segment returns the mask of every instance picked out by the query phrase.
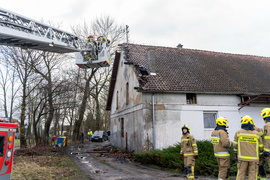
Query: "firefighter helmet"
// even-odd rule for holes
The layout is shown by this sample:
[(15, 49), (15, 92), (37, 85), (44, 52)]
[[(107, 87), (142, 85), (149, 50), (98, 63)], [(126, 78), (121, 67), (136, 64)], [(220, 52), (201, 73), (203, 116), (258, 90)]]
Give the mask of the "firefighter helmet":
[(184, 124), (182, 127), (182, 132), (183, 130), (183, 129), (187, 129), (188, 132), (190, 132), (190, 129), (188, 125)]
[(253, 120), (250, 116), (246, 115), (242, 117), (241, 120), (241, 126), (242, 124), (246, 124), (251, 123), (249, 124), (254, 125)]
[(216, 119), (216, 124), (220, 125), (221, 126), (226, 126), (224, 127), (228, 128), (228, 124), (227, 126), (228, 120), (224, 117), (220, 117)]
[(93, 38), (94, 40), (94, 36), (92, 35), (91, 35), (87, 37), (90, 38), (88, 39)]
[(270, 117), (270, 108), (264, 108), (260, 113), (260, 114), (263, 118), (264, 120), (266, 117)]

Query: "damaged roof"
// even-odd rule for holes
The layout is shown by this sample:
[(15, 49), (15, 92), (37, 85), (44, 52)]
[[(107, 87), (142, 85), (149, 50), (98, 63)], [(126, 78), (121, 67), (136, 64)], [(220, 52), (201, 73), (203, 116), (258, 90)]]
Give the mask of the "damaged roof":
[[(257, 56), (233, 54), (199, 50), (187, 49), (183, 49), (163, 47), (129, 44), (128, 47), (128, 57), (127, 61), (131, 62), (138, 67), (137, 70), (140, 81), (140, 85), (139, 90), (144, 91), (157, 91), (196, 92), (215, 93), (238, 94), (270, 94), (270, 85), (269, 81), (270, 75), (270, 58)], [(143, 70), (148, 70), (147, 52), (150, 48), (155, 50), (156, 64), (156, 75), (144, 75)]]
[[(147, 92), (196, 93), (223, 94), (252, 95), (250, 94), (259, 95), (263, 94), (270, 95), (270, 85), (269, 81), (270, 75), (270, 58), (257, 56), (225, 53), (215, 52), (202, 50), (182, 49), (166, 47), (131, 44), (129, 44), (127, 48), (126, 44), (122, 44), (127, 55), (125, 61), (128, 64), (136, 69), (136, 74), (139, 81), (139, 87), (135, 87), (138, 91)], [(114, 87), (117, 77), (118, 66), (120, 58), (120, 54), (118, 54), (115, 59), (107, 104), (107, 110), (110, 110)], [(148, 51), (150, 49), (155, 51), (155, 70), (156, 75), (150, 75), (149, 72)]]

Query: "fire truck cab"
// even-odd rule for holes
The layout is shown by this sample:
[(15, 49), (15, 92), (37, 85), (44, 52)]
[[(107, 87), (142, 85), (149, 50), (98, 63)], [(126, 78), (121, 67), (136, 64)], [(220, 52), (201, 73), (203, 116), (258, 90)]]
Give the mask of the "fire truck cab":
[(9, 123), (0, 123), (0, 179), (6, 180), (10, 180), (11, 178), (12, 163), (14, 150), (14, 141), (17, 124)]

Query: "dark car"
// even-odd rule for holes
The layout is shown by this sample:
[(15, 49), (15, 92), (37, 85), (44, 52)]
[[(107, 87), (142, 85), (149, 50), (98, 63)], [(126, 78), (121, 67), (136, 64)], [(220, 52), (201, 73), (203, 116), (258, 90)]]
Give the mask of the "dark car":
[(108, 140), (107, 134), (103, 131), (95, 131), (93, 135), (92, 136), (91, 142), (92, 141), (93, 142), (94, 141), (98, 141), (102, 142)]

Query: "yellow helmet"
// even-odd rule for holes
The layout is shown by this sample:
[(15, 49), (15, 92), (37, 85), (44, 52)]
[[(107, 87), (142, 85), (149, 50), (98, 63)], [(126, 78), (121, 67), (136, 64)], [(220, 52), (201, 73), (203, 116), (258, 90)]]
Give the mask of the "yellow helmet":
[(216, 119), (216, 124), (223, 126), (226, 126), (224, 127), (228, 128), (228, 124), (227, 126), (228, 120), (224, 117), (220, 117)]
[(182, 127), (182, 132), (183, 130), (183, 129), (187, 129), (189, 133), (190, 131), (190, 129), (188, 125), (184, 124)]
[(241, 126), (242, 124), (246, 124), (251, 123), (249, 124), (254, 125), (253, 120), (250, 116), (246, 115), (242, 117), (241, 120)]
[(270, 108), (264, 108), (260, 113), (260, 114), (263, 118), (263, 119), (270, 116)]

